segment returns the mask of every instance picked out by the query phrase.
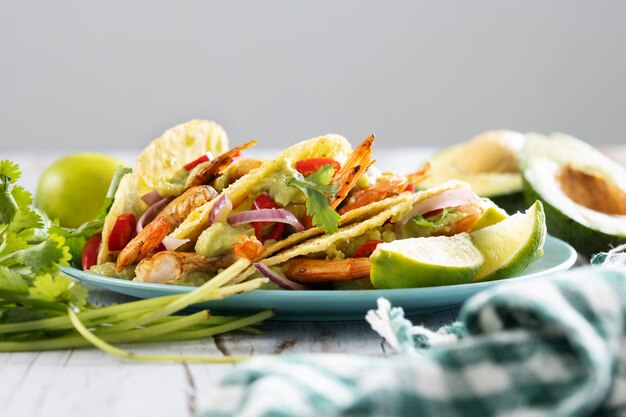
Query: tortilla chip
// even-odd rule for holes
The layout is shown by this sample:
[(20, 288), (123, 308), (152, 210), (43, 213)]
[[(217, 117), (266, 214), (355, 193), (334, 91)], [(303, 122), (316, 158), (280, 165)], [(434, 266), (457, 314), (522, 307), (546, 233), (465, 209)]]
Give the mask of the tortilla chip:
[(169, 179), (186, 164), (193, 161), (208, 151), (218, 156), (228, 150), (228, 139), (225, 130), (217, 123), (205, 120), (191, 120), (191, 121), (178, 125), (165, 131), (161, 136), (150, 143), (139, 155), (136, 160), (136, 170), (137, 174), (148, 189), (154, 189), (161, 181)]
[(109, 212), (104, 221), (102, 233), (102, 242), (98, 256), (97, 263), (100, 264), (115, 260), (116, 256), (108, 251), (108, 242), (111, 231), (118, 217), (123, 214), (134, 214), (137, 219), (147, 209), (147, 205), (141, 200), (139, 191), (139, 177), (134, 173), (128, 173), (122, 177), (121, 181), (115, 194), (114, 200)]
[(211, 152), (216, 156), (228, 150), (228, 138), (223, 128), (215, 122), (203, 120), (192, 120), (185, 123), (166, 130), (160, 137), (152, 141), (139, 155), (136, 160), (136, 168), (133, 173), (124, 176), (115, 195), (114, 202), (105, 220), (102, 235), (102, 243), (98, 258), (98, 264), (115, 260), (115, 254), (110, 254), (107, 248), (110, 232), (118, 216), (122, 214), (134, 214), (138, 219), (148, 206), (139, 198), (158, 185), (160, 181), (169, 179), (186, 164), (196, 159), (207, 152)]

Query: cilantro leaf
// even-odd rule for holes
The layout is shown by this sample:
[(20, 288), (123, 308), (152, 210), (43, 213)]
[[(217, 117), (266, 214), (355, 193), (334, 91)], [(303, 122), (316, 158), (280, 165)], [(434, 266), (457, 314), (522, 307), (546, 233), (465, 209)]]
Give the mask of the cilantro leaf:
[(329, 164), (321, 167), (311, 174), (305, 177), (300, 173), (295, 171), (287, 184), (298, 188), (304, 192), (307, 197), (306, 204), (307, 214), (312, 216), (312, 221), (315, 226), (323, 227), (326, 233), (331, 234), (337, 232), (340, 222), (340, 216), (330, 206), (330, 197), (334, 196), (337, 192), (338, 188), (338, 184), (331, 184), (336, 166)]
[(19, 232), (23, 231), (27, 229), (38, 229), (43, 227), (43, 222), (41, 217), (38, 213), (31, 209), (27, 207), (19, 210), (10, 225), (9, 230), (13, 232)]
[(0, 241), (0, 264), (8, 267), (21, 263), (19, 260), (14, 258), (14, 254), (28, 247), (28, 242), (17, 234), (13, 232), (7, 234), (4, 239), (5, 240)]
[(6, 292), (18, 294), (28, 294), (28, 284), (24, 278), (17, 272), (5, 266), (0, 266), (0, 292)]
[(68, 248), (71, 255), (71, 261), (74, 263), (80, 263), (81, 255), (85, 244), (88, 239), (101, 231), (103, 226), (103, 220), (98, 219), (87, 222), (81, 225), (79, 228), (75, 229), (64, 228), (56, 224), (52, 225), (49, 229), (49, 234), (56, 234), (65, 238), (65, 243)]
[(62, 275), (43, 274), (36, 277), (29, 289), (29, 296), (34, 299), (44, 301), (58, 302), (65, 304), (70, 303), (78, 307), (86, 305), (88, 293), (85, 288), (77, 284), (71, 279)]
[(445, 225), (448, 216), (455, 209), (449, 208), (445, 208), (442, 212), (434, 216), (430, 217), (426, 219), (421, 215), (417, 215), (412, 218), (413, 223), (418, 226), (430, 228), (439, 228)]
[(33, 201), (31, 193), (24, 188), (20, 186), (14, 186), (11, 191), (11, 195), (12, 195), (17, 204), (20, 209), (27, 208), (31, 205)]
[(21, 172), (18, 165), (12, 161), (6, 160), (0, 160), (0, 180), (3, 184), (3, 188), (6, 190), (10, 184), (14, 184), (21, 176)]
[[(68, 247), (64, 245), (65, 239), (61, 236), (51, 234), (48, 239), (40, 243), (20, 250), (12, 253), (7, 256), (7, 260), (17, 260), (34, 274), (49, 272), (56, 272), (58, 265), (67, 266), (71, 258)], [(6, 259), (0, 258), (0, 263)]]
[(19, 209), (19, 207), (14, 198), (9, 191), (5, 189), (0, 191), (0, 223), (5, 225), (11, 223), (15, 217)]

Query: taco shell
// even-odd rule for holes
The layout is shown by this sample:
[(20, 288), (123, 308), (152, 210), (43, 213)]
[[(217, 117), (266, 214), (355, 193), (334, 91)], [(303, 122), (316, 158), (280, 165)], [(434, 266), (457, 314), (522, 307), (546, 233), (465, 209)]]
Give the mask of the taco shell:
[(229, 146), (226, 132), (220, 125), (214, 122), (205, 120), (191, 120), (191, 121), (178, 125), (167, 130), (158, 138), (151, 142), (139, 155), (136, 159), (136, 172), (147, 189), (153, 189), (161, 182), (170, 178), (186, 164), (196, 159), (207, 152), (218, 155), (227, 151)]
[[(332, 158), (343, 164), (349, 156), (352, 150), (350, 143), (342, 136), (334, 134), (329, 134), (295, 144), (278, 154), (275, 158), (236, 181), (223, 191), (230, 199), (234, 207), (240, 204), (248, 197), (249, 189), (280, 168), (286, 162), (293, 165), (296, 161), (312, 158), (321, 157)], [(177, 229), (172, 232), (171, 236), (180, 239), (189, 239), (194, 242), (208, 225), (210, 211), (220, 198), (218, 197), (193, 211), (188, 217)]]
[[(344, 239), (353, 238), (363, 235), (368, 230), (384, 225), (386, 221), (390, 219), (397, 220), (411, 210), (414, 204), (424, 199), (443, 192), (450, 190), (465, 188), (472, 189), (467, 183), (461, 181), (453, 180), (441, 185), (412, 194), (402, 194), (399, 196), (393, 197), (362, 207), (362, 213), (372, 209), (374, 205), (385, 202), (390, 205), (385, 210), (381, 211), (367, 219), (362, 221), (339, 229), (339, 231), (331, 235), (323, 235), (295, 246), (275, 256), (260, 261), (269, 266), (278, 265), (298, 256), (303, 256), (324, 251), (334, 243)], [(398, 198), (405, 195), (404, 201)], [(351, 214), (351, 211), (345, 215)]]
[(108, 242), (111, 231), (118, 217), (123, 214), (134, 214), (137, 219), (147, 209), (147, 205), (141, 200), (139, 192), (139, 177), (134, 173), (128, 173), (122, 177), (114, 198), (111, 208), (104, 221), (102, 232), (102, 242), (98, 256), (97, 263), (100, 264), (115, 260), (113, 255), (108, 251)]
[(225, 131), (220, 125), (214, 122), (205, 120), (192, 120), (167, 130), (158, 138), (152, 141), (139, 155), (136, 160), (136, 167), (132, 174), (126, 174), (122, 179), (115, 195), (113, 204), (105, 219), (102, 234), (102, 243), (98, 257), (98, 265), (116, 259), (107, 249), (110, 232), (118, 217), (123, 214), (134, 214), (137, 219), (147, 209), (147, 205), (142, 201), (140, 197), (157, 186), (161, 182), (167, 180), (183, 169), (184, 165), (196, 159), (207, 152), (218, 155), (228, 150), (228, 139)]

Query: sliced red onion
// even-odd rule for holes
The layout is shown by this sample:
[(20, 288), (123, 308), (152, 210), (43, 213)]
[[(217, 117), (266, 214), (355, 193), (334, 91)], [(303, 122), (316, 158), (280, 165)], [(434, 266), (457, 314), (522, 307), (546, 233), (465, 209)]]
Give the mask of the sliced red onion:
[(210, 213), (209, 217), (211, 224), (218, 222), (222, 222), (226, 221), (228, 216), (232, 210), (233, 207), (230, 199), (227, 195), (223, 194), (216, 203), (213, 207)]
[(160, 200), (154, 204), (149, 207), (142, 215), (139, 219), (136, 225), (136, 231), (138, 235), (148, 223), (149, 224), (156, 216), (172, 199), (171, 197), (167, 197)]
[(162, 243), (166, 249), (166, 250), (170, 251), (174, 251), (180, 247), (181, 246), (190, 241), (190, 239), (180, 239), (169, 236), (167, 236), (163, 239)]
[(476, 202), (480, 200), (478, 196), (470, 189), (465, 188), (463, 189), (448, 190), (435, 195), (433, 195), (415, 203), (411, 210), (401, 221), (396, 223), (394, 228), (397, 238), (404, 238), (403, 226), (414, 216), (424, 214), (435, 210), (461, 206)]
[(148, 206), (152, 206), (153, 205), (162, 199), (162, 197), (158, 194), (157, 190), (153, 190), (143, 195), (141, 198)]
[(304, 230), (304, 227), (292, 213), (284, 209), (260, 209), (256, 210), (251, 210), (233, 214), (228, 217), (228, 222), (232, 225), (236, 225), (257, 222), (274, 222), (287, 224), (295, 228), (297, 232)]
[(163, 243), (160, 243), (154, 250), (153, 252), (156, 253), (167, 250)]
[(280, 275), (272, 270), (271, 268), (264, 264), (259, 262), (254, 264), (254, 267), (264, 276), (268, 278), (272, 282), (284, 289), (291, 290), (306, 290), (310, 289), (310, 287), (290, 280)]
[(479, 198), (471, 189), (464, 189), (448, 190), (426, 198), (416, 203), (408, 214), (401, 220), (401, 224), (406, 224), (412, 217), (440, 209), (462, 206), (479, 201)]

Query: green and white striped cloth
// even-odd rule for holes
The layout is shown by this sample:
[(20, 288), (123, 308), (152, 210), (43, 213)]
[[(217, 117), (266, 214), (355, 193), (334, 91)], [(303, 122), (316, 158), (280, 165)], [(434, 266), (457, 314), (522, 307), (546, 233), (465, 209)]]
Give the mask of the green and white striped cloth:
[(366, 318), (399, 354), (387, 359), (341, 355), (288, 355), (255, 359), (237, 368), (212, 390), (207, 400), (208, 408), (199, 413), (200, 417), (256, 416), (418, 416), (449, 417), (466, 416), (549, 417), (594, 416), (626, 416), (626, 266), (597, 267), (593, 266), (573, 270), (548, 279), (540, 279), (504, 284), (473, 297), (462, 308), (460, 322), (436, 332), (413, 326), (403, 316), (403, 311), (382, 300), (377, 311), (371, 311)]

